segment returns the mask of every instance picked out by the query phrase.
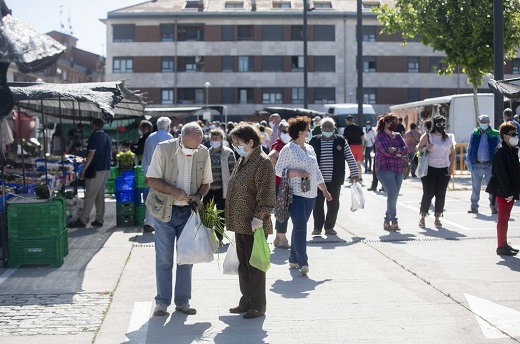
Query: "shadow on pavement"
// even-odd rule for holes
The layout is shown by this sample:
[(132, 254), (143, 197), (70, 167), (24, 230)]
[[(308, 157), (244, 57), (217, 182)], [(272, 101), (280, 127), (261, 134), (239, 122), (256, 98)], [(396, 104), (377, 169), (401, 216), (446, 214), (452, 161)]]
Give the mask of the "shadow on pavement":
[(379, 237), (380, 241), (384, 242), (388, 242), (398, 244), (404, 244), (408, 241), (412, 241), (412, 240), (416, 239), (416, 236), (412, 234), (407, 234), (395, 232), (393, 232), (386, 235), (383, 235)]
[(154, 243), (154, 239), (155, 237), (153, 233), (139, 233), (135, 236), (130, 238), (129, 241), (133, 242), (137, 244), (143, 244)]
[[(330, 279), (326, 279), (321, 281), (317, 281), (313, 280), (307, 276), (302, 276), (298, 269), (290, 269), (290, 273), (292, 277), (292, 280), (277, 280), (272, 284), (271, 291), (280, 295), (286, 298), (296, 299), (305, 298), (310, 295), (310, 292), (316, 289), (316, 287), (327, 282), (333, 281)], [(312, 272), (312, 266), (311, 269)]]
[(508, 267), (510, 270), (520, 272), (520, 259), (516, 257), (502, 257), (503, 260), (497, 263), (497, 265), (500, 265)]
[(242, 315), (235, 315), (220, 316), (219, 320), (227, 325), (220, 333), (217, 333), (213, 340), (213, 343), (225, 344), (236, 343), (252, 343), (250, 344), (264, 343), (268, 333), (263, 328), (265, 316), (246, 320), (242, 318)]
[(449, 230), (444, 228), (436, 229), (432, 229), (427, 227), (422, 230), (425, 232), (419, 233), (429, 237), (440, 238), (458, 238), (465, 237), (467, 236), (458, 232)]

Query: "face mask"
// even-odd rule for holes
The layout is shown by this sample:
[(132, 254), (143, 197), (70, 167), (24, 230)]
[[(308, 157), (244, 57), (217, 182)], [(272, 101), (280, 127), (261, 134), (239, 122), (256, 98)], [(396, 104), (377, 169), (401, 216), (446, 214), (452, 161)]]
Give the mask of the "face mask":
[(519, 137), (517, 136), (515, 137), (510, 137), (509, 139), (509, 143), (513, 146), (517, 146), (519, 142)]
[(245, 157), (249, 154), (247, 151), (245, 151), (244, 147), (241, 145), (237, 147), (236, 146), (235, 150), (240, 156)]
[(275, 122), (271, 121), (269, 123), (270, 128), (273, 128), (275, 126)]
[(215, 148), (219, 148), (221, 146), (221, 142), (219, 141), (210, 141), (211, 147)]
[(324, 132), (326, 131), (322, 132), (322, 135), (327, 138), (328, 138), (332, 137), (334, 133), (333, 131), (331, 132)]
[(371, 129), (372, 128), (371, 125), (367, 125), (366, 127), (367, 131)]
[(485, 131), (486, 130), (487, 130), (489, 126), (490, 125), (486, 124), (481, 123), (480, 126), (481, 129)]
[(422, 132), (425, 133), (427, 132), (427, 128), (423, 126), (422, 128)]
[(396, 130), (396, 126), (397, 126), (396, 124), (392, 124), (388, 126), (388, 129), (393, 132)]
[(186, 156), (193, 156), (193, 155), (196, 150), (197, 149), (184, 148), (183, 146), (182, 151)]
[(444, 134), (445, 128), (445, 127), (436, 127), (436, 131), (442, 134), (443, 132)]
[(286, 133), (281, 133), (280, 140), (281, 138), (282, 142), (286, 144), (289, 143), (292, 139), (290, 135)]

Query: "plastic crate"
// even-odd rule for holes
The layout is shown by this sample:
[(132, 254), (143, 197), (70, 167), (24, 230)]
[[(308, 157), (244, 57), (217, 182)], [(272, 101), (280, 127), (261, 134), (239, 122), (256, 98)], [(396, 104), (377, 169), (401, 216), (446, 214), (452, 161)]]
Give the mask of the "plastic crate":
[(116, 191), (116, 202), (134, 202), (135, 198), (134, 191), (132, 190), (128, 191)]
[(66, 227), (63, 231), (63, 233), (61, 239), (63, 256), (67, 256), (69, 252), (68, 247), (68, 230)]
[[(0, 197), (0, 214), (3, 213), (5, 208), (4, 209), (3, 198), (1, 195)], [(5, 197), (6, 199), (6, 203), (8, 202), (7, 201), (13, 197), (14, 196), (10, 194), (6, 194)], [(7, 206), (7, 204), (5, 206), (6, 208)]]
[(136, 216), (134, 215), (117, 215), (117, 221), (116, 223), (118, 227), (124, 227), (135, 226), (136, 224)]
[(134, 186), (137, 188), (146, 188), (147, 186), (146, 182), (145, 181), (145, 175), (143, 174), (137, 174), (135, 175)]
[(65, 226), (65, 210), (64, 199), (60, 198), (55, 198), (47, 202), (31, 203), (11, 203), (8, 208), (7, 212), (8, 232), (9, 239), (28, 239), (60, 237)]
[(64, 254), (63, 235), (58, 237), (43, 239), (9, 239), (8, 248), (8, 260), (10, 268), (18, 268), (24, 265), (48, 265), (51, 267), (60, 267), (63, 263)]
[(137, 205), (136, 208), (136, 225), (141, 226), (145, 225), (144, 224), (146, 210), (146, 206), (144, 205)]
[(141, 205), (145, 204), (146, 200), (146, 196), (147, 197), (149, 192), (149, 188), (137, 188), (134, 193), (135, 195), (135, 200), (134, 200), (137, 205)]
[(109, 179), (106, 183), (105, 190), (105, 194), (110, 194), (114, 195), (115, 193), (115, 179), (111, 180)]
[(119, 175), (119, 171), (118, 167), (111, 167), (110, 170), (109, 175), (109, 179), (116, 179)]
[(116, 215), (134, 215), (136, 214), (135, 203), (131, 202), (118, 202), (120, 203), (116, 203)]
[(123, 176), (116, 178), (115, 181), (116, 192), (123, 191), (127, 191), (134, 190), (134, 176)]

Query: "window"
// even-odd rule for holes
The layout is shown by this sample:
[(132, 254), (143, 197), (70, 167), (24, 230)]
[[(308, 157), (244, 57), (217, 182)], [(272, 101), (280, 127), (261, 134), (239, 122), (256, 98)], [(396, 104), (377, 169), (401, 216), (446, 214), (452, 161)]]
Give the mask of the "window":
[(178, 91), (178, 104), (203, 104), (204, 102), (204, 89), (202, 88), (179, 88)]
[(300, 104), (304, 102), (304, 88), (302, 87), (293, 87), (292, 90), (292, 103), (295, 104)]
[(283, 103), (283, 90), (280, 88), (264, 88), (262, 91), (262, 103), (265, 104), (279, 104)]
[(335, 41), (335, 26), (333, 25), (315, 25), (313, 26), (314, 32), (314, 41)]
[(273, 1), (272, 5), (273, 7), (273, 9), (290, 9), (291, 7), (291, 2), (289, 1)]
[(317, 9), (332, 9), (332, 2), (330, 1), (313, 1), (314, 8)]
[(512, 59), (512, 74), (520, 74), (520, 59), (516, 58)]
[(364, 88), (363, 91), (363, 102), (366, 104), (376, 104), (376, 89), (374, 88)]
[(119, 24), (117, 25), (113, 25), (113, 42), (133, 42), (134, 38), (135, 25), (133, 24)]
[(199, 4), (199, 0), (187, 0), (186, 2), (185, 9), (198, 9)]
[(161, 92), (161, 104), (165, 104), (172, 105), (174, 104), (174, 89), (169, 88), (167, 89), (162, 89)]
[(179, 71), (188, 72), (199, 72), (203, 71), (204, 63), (204, 58), (201, 56), (197, 56), (195, 57), (179, 57), (178, 60), (178, 69)]
[(203, 41), (204, 39), (204, 26), (202, 25), (184, 25), (180, 26), (179, 24), (177, 35), (179, 41)]
[(251, 56), (239, 56), (238, 59), (238, 71), (241, 72), (252, 72), (253, 70), (253, 57)]
[(411, 73), (418, 73), (419, 71), (419, 57), (408, 57), (408, 72)]
[(233, 72), (234, 57), (232, 56), (222, 56), (221, 60), (222, 72)]
[(166, 72), (174, 72), (174, 57), (161, 57), (161, 72), (165, 73)]
[(291, 59), (292, 71), (299, 71), (303, 69), (304, 67), (304, 56), (291, 56)]
[(364, 56), (363, 59), (363, 72), (376, 72), (376, 57), (372, 56)]
[(225, 4), (225, 8), (228, 9), (243, 9), (244, 7), (244, 2), (242, 1), (226, 1)]
[(317, 104), (336, 103), (335, 98), (335, 88), (331, 87), (327, 88), (315, 88), (314, 91), (314, 103)]
[(303, 39), (303, 26), (301, 25), (291, 25), (291, 40), (294, 41), (302, 41)]
[(430, 57), (430, 72), (432, 73), (436, 73), (440, 70), (442, 66), (441, 61), (442, 57)]
[(221, 28), (221, 40), (224, 41), (234, 41), (235, 37), (234, 36), (234, 26), (232, 25), (223, 25)]
[(365, 9), (370, 9), (380, 7), (380, 5), (381, 5), (379, 1), (363, 1), (362, 4), (362, 8)]
[(262, 56), (262, 71), (265, 72), (282, 72), (283, 70), (283, 56)]
[(418, 88), (409, 88), (408, 91), (407, 99), (408, 102), (412, 102), (421, 100), (420, 95), (420, 89)]
[(242, 104), (249, 104), (254, 103), (253, 90), (254, 89), (248, 88), (240, 88), (238, 91), (239, 99), (239, 103)]
[(262, 40), (265, 41), (282, 41), (283, 39), (283, 26), (281, 25), (262, 25), (261, 28), (262, 36)]
[(234, 96), (234, 88), (228, 87), (224, 87), (226, 88), (221, 88), (221, 103), (226, 104), (231, 104), (235, 103)]
[(335, 72), (335, 56), (314, 56), (314, 71), (317, 72)]
[(429, 92), (429, 97), (432, 98), (437, 97), (441, 97), (442, 95), (442, 89), (438, 88), (431, 88)]
[(253, 26), (249, 25), (238, 25), (238, 40), (240, 41), (249, 40), (253, 40)]
[(162, 24), (160, 25), (161, 37), (161, 41), (165, 42), (166, 41), (174, 41), (174, 34), (175, 28), (174, 24)]
[(133, 58), (128, 57), (118, 58), (115, 57), (113, 61), (113, 73), (132, 73), (133, 71)]
[(362, 26), (362, 33), (363, 39), (361, 40), (368, 42), (375, 42), (376, 40), (376, 26)]

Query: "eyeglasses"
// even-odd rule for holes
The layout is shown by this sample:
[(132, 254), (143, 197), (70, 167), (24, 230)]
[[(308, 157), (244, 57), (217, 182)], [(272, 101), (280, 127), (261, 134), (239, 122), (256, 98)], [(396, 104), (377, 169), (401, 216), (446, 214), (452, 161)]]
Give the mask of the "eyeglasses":
[(445, 127), (446, 126), (445, 123), (436, 123), (436, 127), (441, 128), (441, 127)]
[(505, 135), (507, 135), (513, 137), (514, 137), (518, 136), (518, 133), (509, 133)]

